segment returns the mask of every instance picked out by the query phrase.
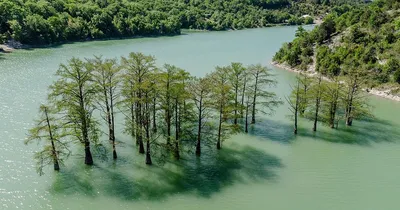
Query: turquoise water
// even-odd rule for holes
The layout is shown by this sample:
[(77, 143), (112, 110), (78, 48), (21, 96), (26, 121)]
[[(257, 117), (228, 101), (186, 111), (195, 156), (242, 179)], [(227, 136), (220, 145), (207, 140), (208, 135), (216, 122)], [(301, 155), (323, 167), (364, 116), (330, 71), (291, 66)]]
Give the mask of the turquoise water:
[[(283, 43), (293, 39), (296, 27), (277, 27), (239, 31), (192, 33), (186, 35), (171, 37), (105, 41), (68, 44), (52, 48), (24, 50), (2, 56), (0, 66), (0, 209), (146, 209), (253, 209), (352, 210), (398, 209), (398, 196), (400, 192), (400, 146), (398, 142), (400, 138), (400, 103), (371, 96), (369, 101), (375, 108), (376, 119), (366, 122), (356, 122), (351, 130), (342, 126), (338, 132), (322, 126), (316, 135), (311, 132), (311, 122), (300, 121), (300, 136), (292, 136), (292, 125), (288, 116), (287, 105), (280, 107), (273, 116), (264, 116), (248, 135), (237, 135), (226, 141), (221, 152), (208, 151), (199, 159), (187, 155), (179, 162), (170, 162), (163, 166), (145, 167), (143, 157), (137, 154), (132, 140), (121, 134), (117, 135), (119, 158), (117, 162), (96, 160), (96, 166), (89, 168), (83, 165), (82, 157), (78, 155), (72, 156), (60, 174), (48, 170), (43, 177), (37, 176), (32, 158), (37, 145), (25, 146), (23, 141), (37, 114), (39, 104), (45, 100), (48, 86), (55, 80), (54, 74), (59, 64), (75, 56), (80, 58), (101, 55), (108, 58), (125, 56), (132, 51), (155, 55), (158, 66), (168, 62), (185, 69), (197, 76), (201, 76), (213, 70), (215, 66), (238, 62), (248, 64), (261, 63), (268, 66), (273, 55)], [(272, 67), (279, 84), (274, 90), (282, 98), (290, 93), (290, 85), (296, 76), (292, 73)], [(119, 117), (117, 125), (122, 129), (123, 119)]]

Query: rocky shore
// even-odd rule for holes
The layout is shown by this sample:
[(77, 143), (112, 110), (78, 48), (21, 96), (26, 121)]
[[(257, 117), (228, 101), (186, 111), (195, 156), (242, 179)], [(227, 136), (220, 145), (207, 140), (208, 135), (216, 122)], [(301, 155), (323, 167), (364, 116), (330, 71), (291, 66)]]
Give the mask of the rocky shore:
[[(391, 93), (392, 91), (391, 89), (385, 90), (381, 90), (373, 88), (374, 89), (365, 89), (366, 92), (370, 94), (378, 96), (384, 98), (400, 102), (400, 96)], [(305, 73), (310, 76), (315, 76), (317, 72), (313, 71), (302, 71), (298, 69), (294, 68), (291, 67), (285, 64), (278, 63), (276, 62), (272, 62), (271, 64), (276, 67), (289, 71), (297, 73)], [(326, 79), (328, 78), (323, 78)]]

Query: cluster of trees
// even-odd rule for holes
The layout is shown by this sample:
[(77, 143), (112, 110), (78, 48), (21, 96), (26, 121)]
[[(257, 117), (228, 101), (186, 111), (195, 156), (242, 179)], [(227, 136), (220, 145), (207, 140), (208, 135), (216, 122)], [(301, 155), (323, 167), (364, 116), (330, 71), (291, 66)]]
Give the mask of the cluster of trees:
[(123, 57), (119, 60), (96, 57), (84, 60), (73, 58), (66, 65), (61, 65), (56, 74), (58, 78), (50, 88), (50, 92), (47, 103), (42, 105), (40, 109), (40, 115), (34, 128), (30, 130), (26, 143), (36, 142), (43, 139), (43, 149), (35, 154), (38, 162), (38, 172), (42, 174), (44, 165), (54, 164), (54, 170), (59, 170), (62, 162), (73, 150), (70, 143), (77, 143), (84, 148), (84, 164), (93, 165), (92, 148), (104, 148), (100, 140), (103, 132), (111, 144), (113, 159), (117, 159), (117, 146), (116, 116), (121, 116), (125, 119), (124, 130), (136, 143), (139, 153), (146, 155), (146, 164), (152, 164), (152, 155), (166, 159), (170, 153), (178, 160), (182, 152), (189, 151), (195, 147), (195, 154), (200, 156), (203, 144), (210, 145), (214, 144), (218, 150), (222, 148), (222, 142), (232, 134), (241, 131), (248, 132), (248, 125), (256, 123), (256, 113), (269, 113), (277, 106), (282, 103), (273, 92), (268, 92), (268, 87), (275, 85), (275, 81), (267, 68), (259, 64), (246, 67), (240, 63), (235, 63), (222, 67), (216, 67), (215, 71), (202, 78), (193, 77), (186, 71), (175, 66), (166, 64), (161, 68), (156, 67), (154, 57), (138, 53), (132, 53), (127, 57)]
[(362, 88), (364, 82), (365, 84), (365, 76), (362, 71), (361, 71), (356, 68), (351, 68), (346, 77), (339, 77), (332, 75), (329, 77), (324, 77), (320, 74), (312, 76), (312, 77), (306, 74), (301, 74), (296, 77), (296, 82), (292, 89), (292, 93), (287, 99), (288, 104), (294, 120), (294, 134), (297, 134), (298, 130), (298, 121), (299, 117), (303, 117), (312, 121), (313, 125), (312, 130), (316, 133), (318, 122), (328, 125), (331, 128), (338, 128), (340, 121), (345, 121), (346, 126), (352, 126), (354, 120), (372, 117), (370, 107), (367, 102), (365, 94)]
[(305, 70), (312, 64), (316, 63), (316, 71), (326, 75), (344, 76), (348, 74), (347, 64), (353, 62), (363, 64), (357, 67), (369, 76), (368, 88), (370, 88), (388, 83), (400, 83), (400, 59), (399, 55), (400, 43), (400, 21), (399, 2), (395, 1), (385, 1), (379, 0), (367, 5), (355, 7), (347, 6), (343, 6), (335, 8), (332, 13), (325, 18), (323, 23), (312, 31), (308, 32), (300, 27), (296, 34), (296, 39), (290, 43), (286, 43), (274, 56), (274, 60), (280, 63), (286, 63), (290, 66)]
[(282, 24), (291, 18), (291, 24), (311, 23), (311, 19), (300, 18), (302, 12), (298, 11), (295, 15), (291, 15), (291, 8), (295, 5), (301, 3), (291, 0), (237, 0), (229, 1), (167, 0), (109, 0), (105, 1), (93, 0), (84, 1), (74, 0), (0, 0), (0, 43), (12, 38), (25, 44), (33, 44), (38, 45), (80, 40), (116, 37), (146, 36), (153, 35), (173, 35), (180, 34), (180, 28), (191, 29), (217, 30), (250, 28), (267, 26), (269, 24)]

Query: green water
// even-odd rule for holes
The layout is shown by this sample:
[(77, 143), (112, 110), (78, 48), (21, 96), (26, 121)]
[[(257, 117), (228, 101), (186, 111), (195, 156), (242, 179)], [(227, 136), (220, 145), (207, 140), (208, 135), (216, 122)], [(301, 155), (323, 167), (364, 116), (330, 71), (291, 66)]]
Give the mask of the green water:
[[(167, 62), (186, 69), (196, 76), (201, 76), (210, 71), (217, 65), (225, 65), (233, 61), (249, 64), (258, 63), (269, 65), (272, 57), (283, 42), (292, 40), (296, 27), (277, 27), (273, 28), (226, 32), (196, 33), (174, 37), (93, 42), (70, 44), (52, 48), (21, 51), (1, 56), (0, 65), (0, 209), (175, 209), (269, 209), (290, 210), (294, 209), (309, 210), (356, 210), (399, 209), (400, 179), (400, 103), (374, 97), (369, 97), (377, 119), (367, 122), (355, 122), (353, 128), (347, 130), (343, 125), (339, 132), (321, 126), (316, 136), (311, 131), (311, 123), (302, 120), (299, 137), (293, 136), (291, 124), (287, 116), (287, 105), (280, 107), (273, 116), (259, 119), (259, 124), (252, 128), (251, 134), (234, 136), (223, 144), (224, 148), (220, 153), (208, 152), (198, 159), (188, 155), (179, 163), (171, 162), (162, 167), (155, 166), (149, 167), (145, 166), (143, 157), (136, 154), (132, 139), (120, 134), (116, 137), (122, 142), (118, 145), (119, 159), (116, 163), (96, 160), (96, 166), (89, 168), (83, 166), (82, 156), (73, 156), (66, 164), (61, 173), (54, 173), (49, 169), (45, 176), (40, 177), (36, 174), (32, 156), (36, 146), (25, 146), (22, 142), (37, 113), (39, 104), (45, 100), (48, 86), (55, 79), (54, 74), (59, 64), (73, 57), (88, 57), (94, 54), (112, 58), (126, 55), (133, 50), (157, 56), (159, 66)], [(275, 90), (282, 98), (290, 92), (290, 83), (294, 81), (295, 74), (274, 68), (279, 85)], [(123, 121), (120, 117), (117, 121), (121, 129)]]

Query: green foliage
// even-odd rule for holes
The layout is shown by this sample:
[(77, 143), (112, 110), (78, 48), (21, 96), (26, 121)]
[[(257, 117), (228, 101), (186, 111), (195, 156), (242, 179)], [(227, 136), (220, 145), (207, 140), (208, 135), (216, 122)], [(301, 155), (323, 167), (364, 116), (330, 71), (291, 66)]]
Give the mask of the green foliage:
[[(182, 29), (219, 30), (262, 27), (274, 24), (284, 24), (297, 25), (313, 23), (313, 16), (321, 15), (329, 9), (328, 5), (317, 2), (307, 2), (291, 0), (257, 0), (207, 1), (185, 0), (110, 0), (106, 1), (90, 0), (86, 1), (74, 0), (23, 0), (0, 0), (0, 34), (8, 39), (12, 38), (25, 44), (39, 45), (71, 41), (117, 37), (173, 35), (180, 34)], [(342, 4), (342, 2), (333, 2), (329, 6)], [(301, 17), (308, 13), (311, 17)]]
[(351, 62), (359, 63), (359, 69), (369, 76), (369, 80), (368, 85), (373, 86), (396, 81), (395, 72), (400, 68), (398, 61), (400, 47), (399, 18), (400, 13), (392, 10), (393, 6), (390, 2), (384, 1), (374, 1), (373, 3), (355, 6), (345, 5), (333, 8), (331, 13), (324, 18), (324, 22), (308, 33), (301, 28), (296, 32), (296, 37), (292, 42), (284, 44), (274, 57), (274, 61), (280, 63), (284, 63), (302, 70), (307, 70), (311, 64), (315, 63), (316, 70), (326, 76), (342, 76), (347, 74), (348, 70), (345, 64)]

